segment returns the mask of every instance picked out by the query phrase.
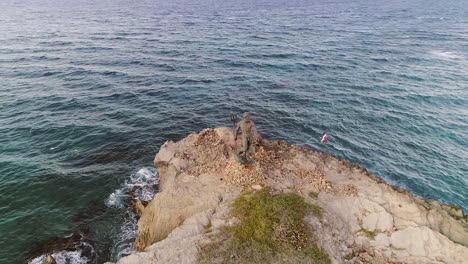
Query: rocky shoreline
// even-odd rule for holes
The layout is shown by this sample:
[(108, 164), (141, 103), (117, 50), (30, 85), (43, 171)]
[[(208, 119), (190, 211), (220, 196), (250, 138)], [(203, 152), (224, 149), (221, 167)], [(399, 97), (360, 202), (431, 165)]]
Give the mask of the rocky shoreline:
[[(203, 246), (213, 242), (224, 227), (238, 225), (239, 219), (231, 215), (231, 207), (234, 200), (246, 190), (256, 191), (267, 187), (278, 193), (294, 193), (300, 195), (306, 202), (318, 205), (322, 212), (320, 217), (310, 214), (304, 218), (304, 223), (314, 231), (317, 245), (327, 253), (332, 263), (468, 263), (468, 217), (461, 208), (417, 197), (405, 190), (388, 184), (359, 166), (323, 153), (316, 152), (308, 148), (280, 142), (269, 142), (265, 140), (255, 148), (254, 163), (249, 165), (239, 165), (232, 156), (240, 143), (235, 141), (231, 128), (220, 127), (191, 134), (178, 142), (166, 142), (155, 157), (154, 163), (160, 174), (159, 191), (145, 208), (138, 203), (138, 210), (143, 212), (138, 223), (139, 234), (135, 242), (135, 250), (142, 251), (120, 259), (117, 264), (146, 263), (197, 263), (199, 254)], [(241, 263), (234, 260), (218, 259), (219, 263)], [(278, 259), (277, 263), (292, 263), (285, 259)]]

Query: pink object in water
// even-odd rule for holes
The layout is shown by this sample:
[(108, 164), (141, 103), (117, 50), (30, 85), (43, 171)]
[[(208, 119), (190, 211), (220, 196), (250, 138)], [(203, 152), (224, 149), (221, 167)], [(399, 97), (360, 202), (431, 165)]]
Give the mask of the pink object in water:
[(328, 136), (325, 132), (325, 134), (323, 134), (321, 141), (322, 142), (326, 142), (328, 140)]

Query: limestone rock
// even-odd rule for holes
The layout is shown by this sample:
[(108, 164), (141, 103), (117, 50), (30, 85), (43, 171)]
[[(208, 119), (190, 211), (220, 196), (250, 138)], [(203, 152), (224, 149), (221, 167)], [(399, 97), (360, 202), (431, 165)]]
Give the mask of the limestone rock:
[[(247, 166), (236, 163), (232, 157), (240, 143), (235, 141), (230, 128), (214, 128), (191, 134), (178, 142), (167, 141), (161, 148), (154, 161), (160, 173), (159, 191), (144, 210), (138, 223), (139, 234), (134, 246), (139, 252), (123, 258), (117, 264), (152, 263), (195, 263), (200, 246), (210, 241), (210, 236), (215, 236), (221, 227), (236, 225), (240, 220), (229, 216), (230, 204), (243, 189), (254, 191), (269, 185), (277, 192), (296, 192), (304, 196), (308, 202), (314, 202), (323, 209), (323, 217), (309, 215), (304, 220), (314, 231), (318, 245), (328, 253), (333, 263), (352, 263), (356, 260), (371, 263), (468, 263), (468, 218), (461, 209), (416, 197), (401, 188), (389, 185), (359, 166), (326, 154), (316, 152), (307, 148), (288, 144), (284, 142), (269, 142), (265, 140), (257, 146), (253, 155), (254, 163)], [(316, 199), (309, 198), (311, 192), (320, 193)]]
[[(222, 186), (218, 176), (204, 174), (197, 177), (183, 173), (179, 173), (172, 170), (171, 176), (178, 179), (167, 179), (166, 183), (172, 182), (173, 188), (164, 188), (164, 191), (157, 193), (154, 198), (143, 212), (142, 216), (139, 222), (139, 235), (134, 246), (138, 250), (142, 250), (153, 243), (157, 242), (167, 237), (172, 230), (182, 224), (189, 217), (199, 212), (216, 207), (225, 199), (227, 187)], [(169, 177), (169, 174), (164, 175)]]
[[(167, 237), (171, 231), (178, 227), (188, 218), (197, 213), (216, 207), (235, 192), (236, 187), (223, 184), (222, 177), (215, 170), (193, 171), (198, 168), (208, 169), (213, 160), (210, 156), (219, 154), (226, 162), (229, 157), (229, 152), (210, 152), (213, 143), (220, 145), (221, 140), (230, 140), (225, 127), (224, 129), (210, 130), (203, 131), (199, 134), (190, 136), (178, 143), (166, 142), (161, 148), (154, 161), (159, 170), (160, 176), (159, 191), (145, 209), (138, 223), (139, 229), (139, 234), (135, 243), (135, 249), (141, 251), (150, 245)], [(188, 164), (196, 164), (196, 167), (187, 167)], [(229, 138), (219, 138), (219, 134)], [(197, 150), (197, 145), (202, 147)]]
[(130, 204), (138, 220), (140, 218), (144, 211), (145, 207), (141, 201), (139, 200), (135, 200), (137, 201), (132, 200), (131, 202), (130, 200)]
[(50, 255), (49, 255), (43, 260), (42, 264), (57, 264), (54, 258)]
[(391, 215), (385, 211), (380, 211), (382, 212), (373, 212), (363, 218), (363, 227), (369, 230), (374, 231), (382, 231), (380, 232), (390, 231), (393, 227), (393, 219), (392, 215)]
[(468, 263), (468, 251), (466, 247), (454, 243), (444, 236), (439, 233), (434, 231), (427, 227), (408, 227), (408, 228), (394, 232), (391, 236), (390, 240), (393, 247), (407, 250), (411, 256), (428, 258), (438, 260), (447, 263)]
[(262, 186), (257, 184), (256, 185), (252, 185), (251, 188), (254, 190), (261, 190), (262, 188)]

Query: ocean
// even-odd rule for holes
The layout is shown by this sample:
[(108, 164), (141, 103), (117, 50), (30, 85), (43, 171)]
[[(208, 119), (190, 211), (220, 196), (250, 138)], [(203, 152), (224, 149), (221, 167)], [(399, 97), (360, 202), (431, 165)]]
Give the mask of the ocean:
[[(158, 175), (151, 162), (165, 140), (180, 140), (190, 133), (209, 127), (230, 126), (230, 116), (250, 110), (259, 130), (268, 140), (285, 140), (358, 163), (389, 183), (407, 188), (415, 195), (468, 208), (468, 6), (465, 0), (436, 1), (432, 0), (296, 0), (235, 0), (231, 1), (211, 0), (100, 0), (1, 0), (0, 8), (0, 263), (40, 263), (44, 245), (77, 232), (82, 236), (75, 245), (77, 251), (63, 248), (54, 253), (61, 263), (102, 263), (131, 253), (131, 244), (137, 233), (136, 221), (126, 203), (128, 190), (135, 190), (139, 199), (150, 200), (156, 191)], [(318, 142), (325, 131), (330, 136), (327, 143)]]

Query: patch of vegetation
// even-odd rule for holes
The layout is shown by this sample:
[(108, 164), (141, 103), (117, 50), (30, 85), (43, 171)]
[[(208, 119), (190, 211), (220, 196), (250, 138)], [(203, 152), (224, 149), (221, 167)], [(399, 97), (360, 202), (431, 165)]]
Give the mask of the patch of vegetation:
[(354, 258), (355, 256), (356, 258), (356, 253), (355, 255), (354, 251), (351, 251), (345, 255), (344, 258), (346, 260), (350, 260)]
[(371, 239), (375, 239), (376, 233), (375, 231), (371, 231), (367, 229), (362, 226), (361, 225), (361, 229), (358, 231), (362, 231), (367, 237)]
[(234, 226), (222, 228), (213, 243), (206, 245), (201, 248), (198, 260), (199, 263), (272, 263), (290, 262), (301, 263), (315, 263), (326, 264), (331, 263), (329, 256), (312, 241), (313, 233), (303, 222), (304, 217), (310, 213), (321, 215), (323, 210), (316, 205), (306, 203), (302, 197), (294, 193), (272, 193), (268, 187), (259, 191), (244, 193), (233, 203), (232, 214), (239, 219), (240, 223)]
[(396, 247), (392, 244), (391, 244), (388, 246), (392, 249), (397, 250), (404, 250), (404, 248), (400, 248)]
[(309, 196), (314, 199), (317, 199), (319, 194), (319, 192), (317, 192), (311, 191), (310, 193), (309, 191)]
[(206, 233), (210, 232), (212, 225), (211, 221), (206, 225), (205, 224), (204, 229), (205, 233)]
[(322, 249), (315, 244), (311, 244), (313, 245), (308, 246), (304, 251), (305, 254), (312, 259), (315, 263), (320, 264), (331, 264), (331, 261), (327, 253)]
[(354, 264), (368, 264), (368, 263), (358, 259), (356, 260), (355, 260)]
[(323, 209), (319, 206), (315, 204), (309, 203), (310, 209), (313, 214), (321, 218), (322, 216), (323, 218)]

